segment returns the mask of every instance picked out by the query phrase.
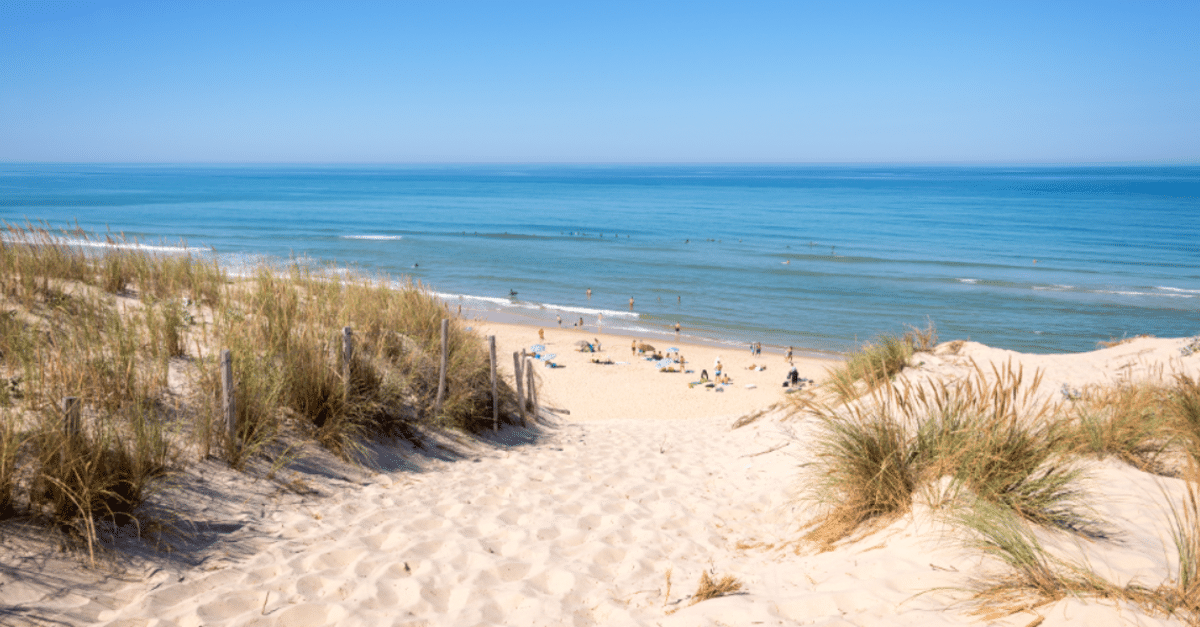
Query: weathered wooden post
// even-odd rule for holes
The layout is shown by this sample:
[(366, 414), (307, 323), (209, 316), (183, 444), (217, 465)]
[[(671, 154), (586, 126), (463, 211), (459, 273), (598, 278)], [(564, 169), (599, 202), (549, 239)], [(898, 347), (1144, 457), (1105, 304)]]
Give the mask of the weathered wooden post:
[(514, 376), (517, 394), (517, 401), (520, 418), (523, 426), (525, 419), (525, 408), (521, 364), (519, 352), (514, 351), (513, 355), (514, 371)]
[(351, 326), (344, 326), (342, 334), (342, 367), (344, 383), (344, 402), (348, 402), (351, 388), (351, 366), (353, 358), (353, 335)]
[(499, 404), (497, 380), (497, 368), (496, 345), (495, 335), (491, 335), (488, 339), (489, 343), (490, 365), (491, 383), (492, 387), (493, 415), (493, 430), (498, 432)]
[(441, 353), (439, 383), (435, 409), (435, 416), (440, 414), (446, 390), (446, 384), (448, 361), (448, 326), (449, 320), (444, 318), (441, 323)]
[(533, 418), (537, 417), (536, 389), (534, 368), (532, 366), (532, 362), (527, 361), (526, 365), (527, 385), (527, 401), (530, 406)]
[(237, 447), (236, 410), (232, 369), (232, 361), (231, 352), (227, 349), (222, 349), (220, 356), (220, 372), (222, 392), (222, 407), (229, 445), (232, 449)]
[(80, 409), (80, 399), (77, 397), (63, 397), (60, 402), (60, 406), (64, 419), (64, 434), (70, 442), (74, 443), (80, 436), (82, 432)]

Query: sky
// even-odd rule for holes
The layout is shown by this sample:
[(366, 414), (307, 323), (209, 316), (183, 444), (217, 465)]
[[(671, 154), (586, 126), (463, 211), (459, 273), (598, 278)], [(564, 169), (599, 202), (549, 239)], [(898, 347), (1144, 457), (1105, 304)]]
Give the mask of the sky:
[(178, 1), (118, 2), (0, 0), (0, 161), (11, 162), (332, 163), (485, 162), (1200, 162), (1200, 2), (1021, 2), (753, 2), (455, 2)]

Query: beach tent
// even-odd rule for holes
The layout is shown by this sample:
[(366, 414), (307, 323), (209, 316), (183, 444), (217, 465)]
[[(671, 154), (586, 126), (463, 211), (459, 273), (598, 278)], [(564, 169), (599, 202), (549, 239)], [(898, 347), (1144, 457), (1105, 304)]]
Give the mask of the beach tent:
[(656, 350), (654, 346), (644, 343), (638, 344), (638, 350), (648, 352), (652, 352)]

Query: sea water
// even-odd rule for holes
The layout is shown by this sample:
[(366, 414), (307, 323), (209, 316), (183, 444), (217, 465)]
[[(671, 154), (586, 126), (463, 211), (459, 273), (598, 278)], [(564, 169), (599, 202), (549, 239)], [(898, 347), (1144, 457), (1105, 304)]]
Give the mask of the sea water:
[(344, 264), (399, 280), (417, 279), (472, 315), (518, 319), (544, 325), (584, 323), (586, 328), (635, 335), (671, 335), (678, 322), (684, 339), (840, 352), (875, 336), (933, 322), (943, 340), (961, 338), (1026, 352), (1047, 353), (1092, 350), (1099, 340), (1142, 334), (1182, 336), (1200, 333), (1200, 166), (596, 165), (221, 166), (0, 164), (0, 217), (11, 223), (45, 220), (52, 226), (119, 233), (161, 250), (215, 256), (235, 270), (293, 259)]

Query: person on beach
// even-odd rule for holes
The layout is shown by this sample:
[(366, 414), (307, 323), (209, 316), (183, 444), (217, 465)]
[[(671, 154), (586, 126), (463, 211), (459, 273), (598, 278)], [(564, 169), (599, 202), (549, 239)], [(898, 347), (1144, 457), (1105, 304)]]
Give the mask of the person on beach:
[(603, 314), (598, 312), (597, 317), (597, 321), (598, 329), (602, 326)]
[(752, 341), (749, 345), (749, 351), (752, 356), (755, 354), (755, 346), (753, 342)]
[(785, 355), (785, 359), (789, 364), (793, 363), (793, 354), (792, 347), (788, 345)]
[(677, 339), (681, 331), (681, 327), (679, 322), (675, 322), (675, 332), (677, 336)]
[(757, 356), (761, 356), (761, 351), (762, 349), (761, 342), (757, 342), (755, 346), (755, 353)]
[(578, 326), (581, 330), (584, 326), (584, 321), (582, 317), (580, 317), (578, 322)]
[(631, 355), (636, 355), (637, 349), (637, 343), (636, 339), (631, 342)]
[(629, 303), (629, 307), (630, 311), (633, 311), (634, 307), (634, 298), (630, 296)]
[(594, 350), (596, 351), (600, 351), (601, 349), (601, 344), (598, 338), (594, 338)]
[(586, 290), (587, 298), (590, 300), (592, 294), (592, 290), (589, 288)]
[(558, 325), (561, 329), (562, 325), (562, 319), (561, 315), (556, 316)]
[(540, 328), (538, 330), (539, 340), (543, 342), (545, 338), (544, 329)]

